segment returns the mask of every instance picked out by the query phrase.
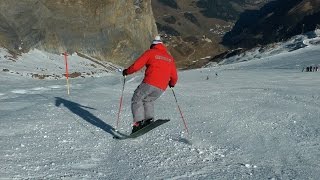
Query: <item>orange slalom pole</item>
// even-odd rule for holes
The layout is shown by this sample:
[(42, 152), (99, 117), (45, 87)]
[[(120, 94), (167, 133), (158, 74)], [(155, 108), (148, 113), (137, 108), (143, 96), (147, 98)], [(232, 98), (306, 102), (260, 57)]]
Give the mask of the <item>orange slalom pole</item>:
[(68, 66), (68, 62), (67, 57), (68, 55), (66, 51), (64, 54), (65, 63), (66, 67), (66, 74), (67, 88), (67, 92), (69, 96), (70, 94), (70, 88), (69, 79)]

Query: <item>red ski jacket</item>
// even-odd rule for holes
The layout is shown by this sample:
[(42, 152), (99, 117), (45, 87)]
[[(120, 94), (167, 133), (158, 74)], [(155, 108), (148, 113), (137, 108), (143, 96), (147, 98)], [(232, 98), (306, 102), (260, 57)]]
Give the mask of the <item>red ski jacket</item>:
[(177, 82), (178, 78), (176, 67), (174, 60), (174, 58), (170, 55), (168, 53), (165, 46), (162, 44), (156, 44), (150, 49), (144, 52), (127, 70), (127, 75), (132, 74), (138, 71), (145, 66), (146, 66), (145, 75), (143, 82), (148, 84), (159, 88), (163, 90), (167, 90), (166, 89), (169, 84), (169, 82), (171, 86), (175, 86), (176, 82)]

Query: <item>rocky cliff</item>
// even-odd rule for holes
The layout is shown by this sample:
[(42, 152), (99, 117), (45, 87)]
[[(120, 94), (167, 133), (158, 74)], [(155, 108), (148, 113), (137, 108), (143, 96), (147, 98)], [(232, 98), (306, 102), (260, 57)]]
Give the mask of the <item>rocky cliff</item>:
[(130, 1), (126, 0), (0, 0), (0, 45), (5, 47), (16, 53), (28, 51), (31, 48), (39, 48), (50, 52), (61, 53), (65, 51), (72, 53), (77, 51), (110, 61), (123, 65), (127, 65), (129, 61), (135, 58), (149, 46), (152, 39), (157, 33), (157, 29), (155, 24), (150, 1), (134, 0)]

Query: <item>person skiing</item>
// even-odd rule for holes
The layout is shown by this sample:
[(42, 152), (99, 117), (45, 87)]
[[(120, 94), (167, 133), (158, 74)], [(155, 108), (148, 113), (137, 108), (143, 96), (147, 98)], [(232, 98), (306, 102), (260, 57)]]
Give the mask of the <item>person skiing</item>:
[(172, 88), (176, 85), (178, 78), (177, 71), (174, 59), (168, 52), (165, 46), (161, 40), (160, 36), (156, 36), (151, 45), (149, 49), (144, 52), (133, 64), (126, 69), (123, 70), (123, 77), (134, 73), (146, 66), (144, 78), (140, 85), (136, 89), (131, 100), (131, 107), (133, 118), (132, 133), (133, 133), (146, 126), (154, 121), (154, 101), (161, 96), (168, 86)]

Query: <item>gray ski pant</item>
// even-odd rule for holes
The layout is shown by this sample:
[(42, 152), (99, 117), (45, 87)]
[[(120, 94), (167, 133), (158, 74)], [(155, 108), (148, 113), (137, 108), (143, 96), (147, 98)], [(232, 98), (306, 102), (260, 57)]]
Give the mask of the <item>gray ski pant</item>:
[(134, 92), (134, 94), (131, 101), (131, 108), (133, 116), (133, 121), (135, 122), (144, 120), (154, 118), (154, 101), (162, 95), (164, 91), (161, 89), (150, 85), (145, 83), (141, 83)]

